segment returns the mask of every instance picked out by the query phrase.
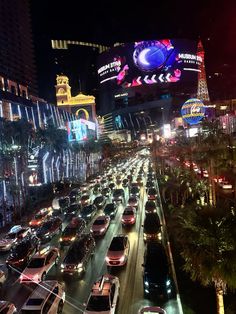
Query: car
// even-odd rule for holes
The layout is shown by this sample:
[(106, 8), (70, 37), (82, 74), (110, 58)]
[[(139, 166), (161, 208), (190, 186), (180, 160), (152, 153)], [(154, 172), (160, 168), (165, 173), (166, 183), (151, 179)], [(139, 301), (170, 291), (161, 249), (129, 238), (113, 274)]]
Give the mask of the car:
[(111, 189), (108, 187), (106, 187), (102, 189), (101, 194), (106, 197), (109, 198), (111, 195)]
[(87, 302), (86, 307), (83, 313), (86, 314), (104, 313), (105, 314), (115, 314), (117, 306), (119, 297), (119, 291), (120, 287), (119, 278), (110, 274), (104, 274), (99, 278), (95, 282), (92, 288)]
[(121, 221), (123, 226), (127, 226), (134, 225), (136, 221), (136, 209), (133, 207), (129, 206), (125, 208), (123, 213), (122, 216)]
[(96, 195), (97, 195), (101, 193), (101, 189), (102, 189), (100, 184), (98, 183), (94, 186), (93, 190), (93, 194)]
[(97, 208), (100, 209), (106, 204), (106, 199), (103, 195), (99, 195), (101, 196), (98, 196), (94, 199), (93, 204), (96, 205)]
[(20, 225), (14, 225), (9, 231), (1, 240), (0, 238), (0, 252), (3, 252), (8, 251), (15, 245), (24, 238), (31, 234), (31, 230), (30, 227), (23, 227)]
[(62, 314), (65, 300), (65, 294), (63, 285), (57, 281), (53, 280), (45, 281), (41, 282), (37, 285), (35, 285), (33, 290), (23, 305), (21, 309), (21, 314), (42, 314), (46, 313), (51, 314)]
[(70, 217), (75, 216), (77, 215), (81, 207), (81, 205), (77, 203), (72, 203), (72, 205), (71, 203), (67, 209), (66, 209), (65, 213), (64, 213), (66, 217)]
[(143, 276), (144, 296), (147, 297), (156, 296), (163, 297), (166, 299), (168, 299), (175, 296), (175, 286), (172, 278), (170, 274), (168, 259), (165, 250), (164, 246), (160, 243), (153, 242), (149, 242), (146, 247), (144, 255), (143, 272)]
[(125, 194), (123, 189), (115, 189), (113, 192), (112, 201), (115, 202), (119, 202), (124, 203)]
[(138, 314), (157, 314), (155, 313), (162, 314), (167, 314), (167, 312), (163, 309), (157, 306), (147, 306), (140, 308)]
[(142, 186), (144, 181), (143, 177), (139, 175), (136, 180), (139, 186)]
[(83, 183), (80, 187), (80, 190), (83, 192), (88, 190), (88, 188), (89, 188), (87, 183)]
[(40, 243), (40, 239), (33, 235), (28, 237), (27, 237), (20, 242), (13, 248), (11, 250), (9, 255), (6, 260), (6, 265), (9, 271), (13, 270), (17, 270), (25, 268), (34, 254), (39, 250), (41, 242)]
[(65, 275), (73, 275), (80, 276), (86, 271), (87, 265), (90, 259), (94, 254), (95, 250), (95, 241), (92, 235), (85, 233), (87, 234), (82, 234), (79, 238), (75, 240), (69, 248), (63, 261), (61, 265), (61, 272)]
[(31, 259), (29, 263), (23, 271), (20, 276), (20, 283), (28, 283), (32, 282), (32, 281), (37, 283), (41, 281), (44, 281), (49, 270), (55, 265), (57, 266), (59, 262), (59, 256), (60, 258), (59, 250), (58, 248), (49, 246), (44, 248), (35, 254)]
[(154, 188), (149, 188), (147, 192), (148, 201), (149, 200), (156, 200), (157, 196), (157, 190)]
[(152, 180), (148, 180), (146, 183), (146, 186), (147, 192), (149, 188), (155, 188), (155, 182)]
[(134, 196), (139, 197), (140, 193), (140, 188), (137, 186), (132, 186), (130, 190), (130, 196)]
[(36, 235), (42, 242), (51, 240), (53, 236), (54, 236), (61, 233), (62, 229), (62, 219), (59, 217), (52, 217), (52, 218), (44, 222), (40, 228), (38, 229), (37, 230)]
[(106, 264), (108, 266), (122, 266), (126, 264), (128, 259), (130, 247), (130, 243), (127, 235), (125, 235), (121, 234), (121, 235), (114, 236), (111, 242), (109, 247), (105, 258)]
[(151, 213), (157, 213), (157, 207), (156, 202), (152, 200), (148, 200), (145, 204), (145, 212), (146, 214)]
[(111, 190), (112, 191), (115, 189), (116, 185), (114, 182), (110, 182), (108, 186)]
[(84, 206), (81, 210), (79, 214), (79, 217), (84, 219), (87, 222), (91, 220), (96, 214), (97, 212), (97, 207), (93, 204), (89, 204), (91, 205)]
[(139, 205), (139, 201), (138, 197), (134, 196), (131, 196), (128, 200), (128, 205), (132, 207), (136, 208), (137, 211)]
[(0, 303), (0, 313), (5, 314), (10, 314), (17, 313), (17, 309), (14, 304), (8, 301), (1, 300)]
[(106, 204), (106, 205), (103, 211), (105, 215), (109, 215), (111, 219), (114, 219), (116, 215), (118, 209), (116, 204), (114, 203), (110, 203)]
[(78, 202), (81, 196), (82, 196), (82, 192), (80, 188), (76, 188), (72, 190), (71, 190), (69, 194), (70, 202), (71, 203)]
[(153, 241), (161, 241), (162, 238), (161, 227), (160, 219), (157, 213), (147, 213), (145, 216), (144, 220), (143, 229), (144, 242)]
[(40, 227), (45, 220), (49, 218), (52, 214), (52, 208), (50, 207), (48, 208), (44, 208), (39, 211), (31, 220), (29, 223), (29, 225), (31, 228), (31, 229)]
[(129, 180), (127, 179), (123, 179), (122, 184), (123, 187), (128, 187), (129, 185)]
[(233, 188), (232, 184), (231, 184), (227, 181), (222, 181), (218, 183), (219, 185), (222, 189), (226, 189), (229, 190)]
[(83, 194), (80, 200), (80, 203), (81, 207), (89, 205), (91, 203), (90, 196), (88, 194), (84, 194), (84, 196)]
[(59, 201), (59, 206), (61, 210), (62, 211), (63, 211), (69, 206), (70, 202), (70, 198), (67, 196), (63, 196), (59, 198), (58, 203)]
[(61, 236), (59, 240), (61, 248), (62, 247), (68, 245), (70, 245), (74, 240), (80, 236), (83, 231), (84, 233), (85, 227), (86, 229), (86, 224), (85, 220), (79, 217), (73, 217), (71, 221), (65, 228), (62, 232)]
[(108, 183), (107, 179), (102, 179), (100, 182), (103, 187), (106, 187)]
[(93, 236), (103, 236), (106, 232), (110, 224), (110, 218), (109, 216), (101, 215), (102, 216), (98, 216), (94, 221), (91, 227), (90, 232), (92, 232)]

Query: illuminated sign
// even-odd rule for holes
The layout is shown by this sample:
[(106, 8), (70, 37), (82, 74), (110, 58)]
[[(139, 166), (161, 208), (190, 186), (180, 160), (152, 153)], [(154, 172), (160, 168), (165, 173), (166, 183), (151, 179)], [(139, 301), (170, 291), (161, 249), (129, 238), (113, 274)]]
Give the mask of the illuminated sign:
[(183, 118), (188, 124), (193, 125), (198, 123), (202, 120), (205, 115), (205, 107), (204, 103), (200, 100), (195, 98), (191, 98), (184, 103), (181, 109), (181, 114)]
[(164, 124), (163, 127), (163, 137), (166, 138), (170, 138), (171, 136), (171, 128), (170, 124)]
[(102, 53), (99, 57), (98, 64), (98, 75), (100, 84), (105, 84), (109, 82), (109, 88), (119, 88), (117, 87), (128, 88), (144, 85), (174, 83), (181, 81), (197, 81), (197, 77), (201, 63), (203, 62), (202, 57), (197, 55), (197, 42), (183, 39), (163, 39), (161, 40), (153, 40), (130, 43), (115, 47), (106, 52)]

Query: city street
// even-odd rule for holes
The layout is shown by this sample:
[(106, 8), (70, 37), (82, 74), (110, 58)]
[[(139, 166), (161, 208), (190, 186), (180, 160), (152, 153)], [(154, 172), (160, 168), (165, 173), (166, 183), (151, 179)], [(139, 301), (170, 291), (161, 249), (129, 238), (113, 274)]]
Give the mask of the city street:
[[(120, 294), (117, 313), (125, 314), (130, 313), (137, 313), (139, 308), (144, 305), (159, 305), (166, 309), (168, 313), (180, 314), (176, 300), (171, 300), (163, 304), (160, 300), (155, 300), (149, 301), (143, 297), (142, 263), (143, 263), (144, 246), (142, 225), (144, 217), (144, 205), (147, 199), (145, 190), (142, 186), (141, 191), (140, 203), (136, 223), (133, 227), (127, 228), (122, 227), (121, 222), (121, 217), (124, 207), (120, 205), (115, 219), (112, 221), (106, 234), (103, 238), (96, 240), (96, 252), (89, 262), (85, 275), (80, 280), (73, 277), (64, 279), (60, 271), (60, 263), (57, 269), (54, 265), (48, 274), (46, 279), (55, 279), (65, 283), (66, 300), (63, 313), (78, 313), (83, 311), (84, 307), (83, 305), (87, 300), (93, 283), (99, 276), (108, 272), (119, 277), (120, 283)], [(105, 263), (105, 256), (109, 245), (113, 236), (122, 233), (128, 235), (130, 242), (130, 251), (128, 261), (126, 266), (108, 269)], [(27, 286), (20, 285), (16, 280), (16, 276), (9, 276), (7, 284), (7, 299), (11, 300), (19, 308), (22, 306), (30, 290)], [(51, 245), (58, 246), (58, 242), (59, 236), (55, 236), (51, 242)], [(61, 251), (61, 262), (65, 254), (66, 249)], [(5, 259), (5, 255), (1, 257), (0, 263), (4, 263)], [(127, 187), (125, 193), (127, 202), (128, 194), (128, 189)], [(68, 224), (64, 221), (63, 228)], [(89, 232), (90, 225), (86, 228)], [(102, 212), (100, 210), (98, 214)]]

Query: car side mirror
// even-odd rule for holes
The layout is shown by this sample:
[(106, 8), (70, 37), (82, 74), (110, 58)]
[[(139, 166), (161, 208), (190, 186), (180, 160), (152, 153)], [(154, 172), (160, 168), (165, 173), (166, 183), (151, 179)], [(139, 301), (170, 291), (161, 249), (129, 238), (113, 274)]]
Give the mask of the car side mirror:
[(143, 223), (141, 226), (144, 227)]
[(143, 267), (146, 265), (142, 264), (140, 265)]

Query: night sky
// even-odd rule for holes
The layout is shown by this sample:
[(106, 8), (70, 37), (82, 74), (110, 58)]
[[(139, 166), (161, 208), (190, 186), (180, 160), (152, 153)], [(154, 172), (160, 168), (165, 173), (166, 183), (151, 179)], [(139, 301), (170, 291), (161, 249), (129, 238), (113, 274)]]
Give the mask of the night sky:
[[(235, 59), (236, 51), (236, 1), (227, 0), (223, 1), (214, 0), (196, 1), (187, 0), (171, 1), (129, 1), (90, 1), (68, 0), (64, 1), (48, 0), (32, 1), (32, 19), (40, 92), (41, 96), (46, 96), (45, 91), (49, 83), (50, 71), (50, 39), (69, 39), (100, 43), (109, 45), (118, 42), (126, 42), (139, 40), (169, 38), (186, 38), (195, 39), (199, 37), (202, 39), (206, 54), (205, 59), (209, 88), (214, 99), (214, 87), (219, 84), (220, 79), (227, 78), (227, 88), (222, 89), (222, 98), (236, 97), (236, 63)], [(218, 72), (223, 73), (221, 77), (213, 75)], [(234, 93), (229, 96), (229, 92)]]

